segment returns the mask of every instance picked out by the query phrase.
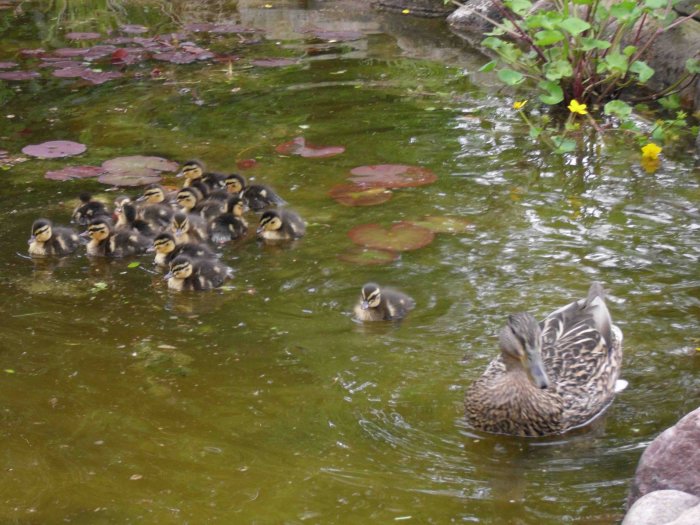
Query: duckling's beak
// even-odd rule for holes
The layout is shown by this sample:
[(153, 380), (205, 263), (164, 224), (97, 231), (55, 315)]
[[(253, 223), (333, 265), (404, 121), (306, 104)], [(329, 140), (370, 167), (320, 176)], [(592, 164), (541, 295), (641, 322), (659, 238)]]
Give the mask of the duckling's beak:
[(365, 300), (363, 300), (360, 305), (361, 309), (364, 310), (368, 310), (370, 307), (369, 302)]
[(89, 230), (87, 230), (79, 234), (79, 237), (86, 239), (90, 237), (90, 233)]
[(28, 244), (33, 244), (31, 243), (35, 242), (36, 238), (33, 234), (32, 237), (31, 235), (28, 241)]
[(173, 277), (173, 273), (172, 272), (168, 272), (163, 278), (165, 280), (167, 280)]
[(146, 196), (144, 195), (142, 195), (135, 199), (135, 202), (142, 202), (146, 200)]
[(545, 371), (540, 352), (538, 349), (527, 348), (526, 351), (527, 355), (526, 360), (526, 365), (528, 373), (534, 385), (540, 389), (546, 389), (549, 385), (549, 380)]
[(175, 176), (176, 177), (183, 177), (184, 175), (184, 171), (182, 171), (178, 172)]
[(260, 226), (258, 226), (256, 230), (256, 234), (259, 235), (263, 233), (264, 231), (264, 227)]
[(152, 253), (156, 251), (156, 250), (155, 246), (150, 246), (146, 249), (146, 253)]

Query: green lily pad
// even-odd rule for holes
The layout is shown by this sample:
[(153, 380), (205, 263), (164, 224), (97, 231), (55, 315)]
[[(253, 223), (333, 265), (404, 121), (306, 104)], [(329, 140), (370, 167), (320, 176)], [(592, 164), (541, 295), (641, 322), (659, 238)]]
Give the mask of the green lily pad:
[(179, 164), (175, 162), (160, 157), (135, 155), (137, 156), (131, 156), (119, 157), (103, 162), (102, 166), (106, 171), (113, 172), (117, 172), (138, 169), (146, 169), (158, 171), (177, 172), (179, 168)]
[(431, 170), (426, 167), (395, 164), (383, 164), (379, 165), (370, 165), (357, 167), (351, 170), (352, 177), (349, 179), (356, 184), (365, 187), (377, 187), (392, 188), (413, 187), (425, 185), (433, 183), (437, 178), (436, 174)]
[(388, 264), (398, 259), (399, 255), (397, 252), (385, 250), (379, 250), (371, 249), (359, 246), (354, 246), (338, 256), (339, 259), (345, 262), (362, 265), (371, 265)]
[(430, 244), (434, 238), (434, 232), (426, 228), (412, 224), (408, 222), (400, 222), (393, 225), (387, 229), (377, 224), (372, 223), (358, 226), (350, 230), (348, 234), (352, 241), (359, 245), (378, 250), (403, 251), (415, 250)]
[(391, 199), (392, 195), (391, 191), (385, 188), (366, 188), (353, 184), (338, 184), (328, 192), (329, 196), (341, 204), (348, 206), (369, 206), (384, 203)]
[(436, 233), (462, 233), (473, 229), (473, 224), (468, 220), (460, 217), (440, 216), (427, 216), (419, 220), (413, 221), (409, 221), (410, 223), (430, 230)]

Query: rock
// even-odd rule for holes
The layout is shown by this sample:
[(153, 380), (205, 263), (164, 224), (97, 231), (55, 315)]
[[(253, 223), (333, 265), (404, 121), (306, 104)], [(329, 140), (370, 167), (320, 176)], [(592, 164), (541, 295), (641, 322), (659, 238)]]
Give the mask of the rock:
[[(678, 13), (682, 15), (688, 16), (692, 14), (696, 11), (697, 0), (682, 0), (673, 6), (674, 10)], [(695, 14), (694, 17), (696, 20), (700, 21), (700, 14)]]
[(393, 11), (401, 11), (408, 10), (410, 14), (417, 16), (430, 17), (440, 17), (445, 16), (455, 9), (455, 5), (450, 3), (446, 4), (441, 0), (376, 0), (372, 3), (373, 7), (381, 8)]
[(700, 407), (685, 416), (675, 425), (661, 433), (647, 448), (642, 455), (638, 464), (634, 480), (628, 499), (628, 507), (643, 495), (657, 490), (672, 489), (683, 491), (700, 498), (700, 437)]
[(472, 44), (478, 44), (485, 38), (484, 33), (490, 32), (494, 26), (483, 17), (487, 17), (493, 20), (500, 20), (502, 16), (491, 0), (471, 0), (468, 5), (460, 7), (447, 17), (447, 22), (451, 30), (456, 34)]
[[(675, 490), (658, 490), (647, 494), (636, 501), (628, 511), (621, 525), (662, 525), (671, 523), (678, 525), (676, 521), (691, 510), (696, 513), (700, 512), (700, 498), (684, 492)], [(700, 523), (696, 516), (696, 521), (687, 523)]]

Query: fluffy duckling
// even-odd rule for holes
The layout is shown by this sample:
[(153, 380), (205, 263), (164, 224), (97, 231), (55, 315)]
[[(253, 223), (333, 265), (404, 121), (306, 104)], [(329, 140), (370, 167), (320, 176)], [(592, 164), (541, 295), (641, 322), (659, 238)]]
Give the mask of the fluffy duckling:
[(287, 202), (268, 186), (254, 184), (248, 186), (244, 177), (235, 173), (227, 176), (225, 180), (226, 191), (232, 195), (240, 195), (249, 208), (254, 211), (260, 211), (271, 206), (282, 206)]
[(178, 191), (175, 198), (176, 203), (180, 209), (188, 213), (194, 213), (198, 212), (201, 205), (204, 201), (204, 195), (197, 187), (185, 187)]
[(227, 202), (225, 212), (214, 219), (209, 225), (209, 235), (211, 240), (216, 244), (221, 244), (244, 237), (247, 233), (248, 229), (248, 225), (244, 217), (246, 208), (241, 198), (237, 196), (233, 196)]
[(93, 219), (100, 217), (111, 217), (111, 215), (105, 204), (100, 201), (92, 199), (91, 193), (81, 193), (79, 197), (81, 204), (76, 207), (72, 214), (71, 222), (82, 225), (86, 225)]
[(380, 288), (376, 283), (367, 283), (362, 287), (360, 300), (355, 307), (354, 311), (356, 318), (362, 321), (371, 321), (394, 320), (403, 318), (415, 305), (415, 301), (409, 296), (397, 290), (386, 288)]
[(179, 291), (188, 290), (207, 290), (221, 286), (227, 278), (233, 277), (233, 270), (229, 267), (217, 260), (213, 259), (195, 259), (185, 255), (179, 255), (170, 262), (170, 270), (164, 278), (168, 281), (168, 288)]
[(162, 230), (168, 226), (172, 218), (174, 212), (170, 198), (166, 193), (163, 187), (157, 184), (153, 184), (146, 187), (142, 196), (136, 199), (139, 218), (147, 222), (153, 230)]
[(134, 230), (147, 237), (153, 238), (162, 228), (156, 226), (155, 230), (147, 221), (138, 218), (137, 207), (130, 202), (123, 201), (120, 205), (115, 207), (115, 211), (116, 221), (114, 225), (115, 230)]
[(206, 172), (202, 162), (195, 160), (190, 160), (184, 164), (177, 176), (185, 176), (186, 180), (183, 187), (190, 187), (194, 181), (199, 181), (204, 184), (212, 191), (224, 189), (226, 176), (221, 174)]
[(170, 227), (175, 239), (176, 244), (192, 243), (199, 243), (204, 242), (207, 237), (206, 224), (199, 216), (182, 212), (178, 212), (173, 215)]
[(186, 255), (193, 258), (216, 258), (217, 256), (206, 244), (186, 243), (177, 245), (174, 236), (169, 233), (161, 233), (154, 238), (153, 245), (156, 253), (154, 263), (159, 266), (168, 266), (171, 261), (176, 257), (180, 255)]
[(90, 239), (87, 245), (87, 255), (95, 256), (123, 257), (145, 253), (150, 245), (149, 239), (136, 230), (126, 229), (115, 231), (111, 223), (108, 219), (98, 218), (91, 221), (85, 233)]
[(33, 256), (46, 256), (53, 255), (62, 256), (70, 254), (76, 250), (80, 243), (80, 238), (78, 234), (70, 228), (60, 227), (54, 227), (51, 221), (47, 219), (38, 219), (32, 224), (31, 231), (31, 236), (28, 241), (29, 247), (29, 254)]
[(305, 233), (305, 224), (302, 218), (297, 214), (290, 210), (267, 210), (262, 215), (257, 230), (257, 236), (261, 239), (271, 241), (296, 239), (302, 237)]
[(148, 205), (152, 205), (159, 204), (168, 205), (172, 203), (172, 195), (166, 192), (162, 186), (158, 184), (150, 184), (144, 188), (143, 194), (137, 198), (137, 202), (142, 202)]

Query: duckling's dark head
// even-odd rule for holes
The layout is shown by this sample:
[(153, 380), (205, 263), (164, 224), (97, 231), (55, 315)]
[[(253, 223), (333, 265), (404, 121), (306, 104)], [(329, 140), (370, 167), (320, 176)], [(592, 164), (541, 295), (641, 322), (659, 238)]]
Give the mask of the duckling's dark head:
[(499, 337), (501, 352), (507, 368), (521, 367), (526, 370), (531, 381), (538, 388), (544, 389), (548, 387), (549, 381), (543, 365), (541, 354), (541, 346), (542, 334), (539, 324), (531, 314), (523, 312), (509, 316), (506, 326), (501, 331)]
[(172, 225), (174, 232), (175, 230), (176, 235), (184, 233), (188, 231), (190, 225), (189, 220), (187, 213), (180, 212), (173, 214)]
[(96, 200), (92, 200), (91, 195), (86, 193), (80, 195), (81, 204), (74, 210), (71, 221), (72, 222), (84, 225), (88, 224), (93, 219), (102, 216), (109, 216), (109, 213), (104, 203)]
[(244, 177), (239, 174), (234, 173), (227, 176), (224, 182), (226, 187), (227, 192), (231, 194), (238, 194), (242, 192), (246, 186), (246, 182)]
[(176, 197), (176, 201), (178, 205), (182, 208), (186, 210), (191, 210), (198, 205), (197, 204), (203, 200), (203, 196), (200, 190), (195, 187), (190, 186), (179, 190)]
[(378, 285), (374, 283), (367, 283), (362, 287), (361, 294), (361, 309), (366, 310), (370, 308), (374, 308), (378, 307), (381, 302), (381, 293), (380, 289)]
[(185, 176), (187, 179), (192, 180), (198, 179), (202, 177), (204, 173), (204, 165), (201, 161), (195, 160), (191, 160), (184, 163), (180, 171), (176, 176)]
[(45, 242), (49, 240), (52, 236), (52, 222), (47, 219), (40, 218), (34, 221), (31, 228), (31, 236), (28, 243), (37, 242)]
[(153, 242), (153, 246), (156, 252), (166, 254), (170, 253), (176, 248), (176, 244), (173, 235), (166, 233), (161, 233), (154, 238)]
[(276, 231), (282, 229), (283, 223), (282, 216), (275, 210), (268, 210), (262, 214), (259, 223), (257, 230), (258, 233), (261, 233), (265, 231)]
[(177, 279), (185, 279), (191, 276), (193, 272), (193, 266), (192, 261), (188, 256), (180, 255), (171, 261), (170, 265), (170, 269), (169, 273), (164, 277), (167, 279), (173, 277)]

